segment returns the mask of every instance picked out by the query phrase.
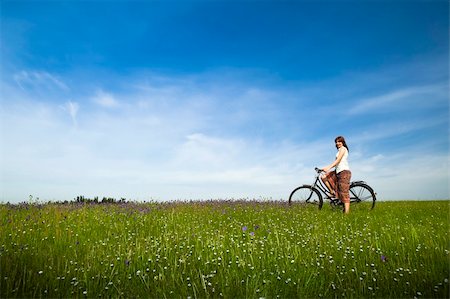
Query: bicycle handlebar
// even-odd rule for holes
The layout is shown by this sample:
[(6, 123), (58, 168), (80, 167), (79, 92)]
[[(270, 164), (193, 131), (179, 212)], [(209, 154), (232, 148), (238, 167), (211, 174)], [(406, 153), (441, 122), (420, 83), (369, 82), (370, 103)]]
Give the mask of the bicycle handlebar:
[(315, 171), (318, 173), (325, 172), (324, 170), (317, 167), (315, 167)]

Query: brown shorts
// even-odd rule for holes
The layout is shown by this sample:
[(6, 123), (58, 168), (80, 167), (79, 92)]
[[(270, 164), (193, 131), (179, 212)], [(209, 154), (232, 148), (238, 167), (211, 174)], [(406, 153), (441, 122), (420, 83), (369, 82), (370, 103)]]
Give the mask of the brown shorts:
[(335, 171), (330, 172), (324, 175), (323, 180), (323, 181), (327, 181), (330, 185), (332, 189), (341, 201), (345, 203), (349, 203), (350, 201), (349, 189), (350, 185), (351, 175), (351, 171), (347, 170), (344, 170), (337, 174), (336, 173)]
[(350, 185), (351, 175), (351, 171), (347, 170), (344, 170), (337, 174), (337, 183), (338, 195), (340, 200), (345, 203), (349, 203), (350, 201), (349, 189)]

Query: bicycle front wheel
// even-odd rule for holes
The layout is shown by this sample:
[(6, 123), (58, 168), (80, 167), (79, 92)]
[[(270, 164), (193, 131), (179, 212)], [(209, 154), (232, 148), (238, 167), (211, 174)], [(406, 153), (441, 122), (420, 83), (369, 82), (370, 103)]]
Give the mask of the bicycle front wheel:
[(323, 205), (323, 202), (322, 197), (319, 191), (313, 187), (308, 185), (304, 185), (297, 188), (292, 191), (289, 198), (289, 205), (297, 204), (301, 204), (306, 205), (315, 206), (319, 209), (321, 209)]
[(376, 197), (375, 193), (372, 188), (368, 185), (364, 183), (358, 182), (351, 184), (349, 192), (350, 194), (350, 202), (353, 203), (357, 203), (358, 205), (358, 209), (362, 208), (366, 208), (370, 210), (374, 208), (375, 207)]

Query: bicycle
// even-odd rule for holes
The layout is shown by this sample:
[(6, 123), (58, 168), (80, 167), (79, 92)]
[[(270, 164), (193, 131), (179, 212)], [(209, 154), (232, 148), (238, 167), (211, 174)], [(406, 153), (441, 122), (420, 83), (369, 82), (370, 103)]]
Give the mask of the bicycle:
[[(343, 203), (337, 198), (332, 195), (321, 178), (321, 174), (325, 171), (316, 167), (315, 169), (316, 173), (315, 182), (311, 185), (303, 185), (296, 188), (292, 191), (289, 197), (289, 205), (296, 204), (313, 205), (317, 205), (319, 210), (323, 207), (323, 198), (322, 194), (324, 195), (326, 200), (330, 200), (330, 205), (333, 207), (343, 206)], [(372, 210), (375, 206), (376, 198), (376, 194), (373, 189), (364, 181), (352, 181), (349, 189), (350, 197), (350, 203), (358, 203), (361, 208), (365, 208)]]

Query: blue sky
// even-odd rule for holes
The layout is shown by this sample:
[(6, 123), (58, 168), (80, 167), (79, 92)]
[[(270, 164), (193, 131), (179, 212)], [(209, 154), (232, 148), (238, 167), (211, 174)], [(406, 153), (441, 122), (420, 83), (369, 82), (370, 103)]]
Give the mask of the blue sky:
[(14, 202), (28, 200), (30, 194), (43, 200), (70, 200), (79, 195), (149, 200), (244, 198), (285, 199), (296, 185), (313, 182), (314, 166), (325, 166), (335, 158), (334, 137), (344, 134), (350, 148), (350, 162), (354, 180), (365, 180), (375, 188), (380, 199), (449, 199), (449, 35), (448, 1), (200, 1), (1, 1), (0, 200)]

